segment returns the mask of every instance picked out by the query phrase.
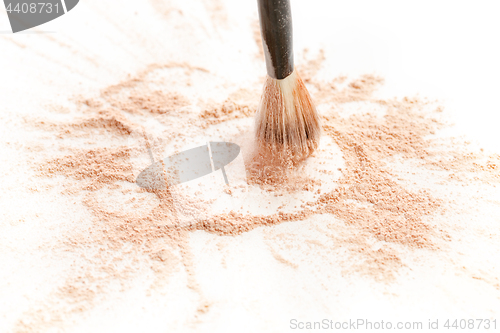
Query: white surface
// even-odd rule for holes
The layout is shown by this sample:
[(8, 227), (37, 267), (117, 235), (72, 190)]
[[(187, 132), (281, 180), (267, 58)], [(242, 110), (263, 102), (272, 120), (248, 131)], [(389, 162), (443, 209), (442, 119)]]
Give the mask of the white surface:
[[(67, 15), (25, 33), (13, 35), (5, 32), (10, 30), (6, 14), (0, 9), (0, 153), (2, 157), (0, 195), (0, 332), (22, 331), (22, 321), (28, 322), (38, 310), (42, 316), (55, 316), (59, 305), (51, 295), (75, 267), (86, 262), (75, 253), (60, 252), (56, 245), (63, 240), (67, 231), (77, 228), (84, 230), (91, 225), (89, 213), (82, 207), (79, 199), (60, 195), (58, 186), (49, 191), (29, 191), (46, 181), (34, 176), (37, 160), (52, 153), (27, 151), (23, 148), (41, 139), (48, 148), (53, 140), (48, 133), (32, 132), (23, 122), (23, 116), (47, 115), (46, 106), (55, 103), (73, 108), (71, 98), (77, 95), (94, 96), (102, 89), (140, 71), (151, 63), (175, 61), (206, 67), (220, 79), (207, 82), (205, 91), (194, 92), (220, 102), (226, 98), (232, 82), (259, 82), (265, 68), (254, 59), (256, 50), (250, 25), (256, 16), (256, 1), (226, 1), (228, 27), (214, 27), (206, 10), (211, 5), (200, 1), (176, 1), (173, 6), (182, 9), (184, 17), (175, 12), (165, 13), (168, 1), (110, 1), (84, 0)], [(194, 317), (199, 296), (187, 287), (182, 273), (171, 279), (163, 294), (146, 297), (144, 287), (150, 276), (138, 276), (131, 289), (124, 292), (109, 290), (95, 307), (71, 318), (46, 318), (31, 331), (118, 332), (153, 332), (190, 331), (213, 332), (288, 332), (290, 318), (306, 321), (357, 319), (410, 321), (448, 318), (496, 318), (500, 328), (500, 290), (454, 269), (460, 263), (478, 272), (498, 272), (500, 210), (497, 201), (500, 194), (498, 188), (476, 189), (482, 196), (489, 195), (493, 202), (478, 201), (475, 211), (451, 212), (445, 224), (459, 225), (468, 238), (455, 242), (448, 253), (431, 253), (407, 250), (408, 270), (402, 271), (396, 283), (384, 284), (357, 277), (343, 277), (339, 263), (345, 254), (340, 250), (325, 254), (303, 241), (321, 239), (326, 234), (321, 229), (323, 215), (304, 221), (256, 229), (237, 237), (222, 237), (200, 231), (193, 233), (190, 242), (194, 253), (197, 281), (212, 309), (204, 316)], [(327, 59), (322, 74), (330, 78), (342, 74), (353, 75), (376, 72), (387, 79), (380, 95), (385, 97), (419, 94), (444, 101), (446, 115), (458, 125), (452, 131), (476, 141), (478, 145), (499, 154), (500, 76), (500, 57), (498, 5), (495, 1), (472, 3), (445, 1), (436, 2), (366, 1), (333, 2), (316, 0), (292, 2), (297, 60), (306, 46), (313, 53), (324, 48)], [(296, 236), (298, 246), (288, 251), (265, 240), (279, 232)], [(273, 247), (292, 258), (306, 258), (296, 270), (276, 262), (270, 251)], [(451, 194), (466, 201), (470, 194), (457, 187)], [(492, 235), (488, 241), (476, 230), (484, 230)], [(449, 187), (433, 189), (446, 197)]]

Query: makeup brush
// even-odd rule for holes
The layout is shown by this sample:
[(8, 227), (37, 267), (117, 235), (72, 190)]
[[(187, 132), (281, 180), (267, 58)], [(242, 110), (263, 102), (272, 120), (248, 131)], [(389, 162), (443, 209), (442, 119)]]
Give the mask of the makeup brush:
[(294, 67), (291, 9), (289, 0), (258, 0), (260, 23), (267, 70), (267, 76), (258, 110), (256, 116), (256, 139), (260, 147), (295, 161), (305, 158), (311, 154), (318, 146), (321, 130), (318, 114), (307, 89)]

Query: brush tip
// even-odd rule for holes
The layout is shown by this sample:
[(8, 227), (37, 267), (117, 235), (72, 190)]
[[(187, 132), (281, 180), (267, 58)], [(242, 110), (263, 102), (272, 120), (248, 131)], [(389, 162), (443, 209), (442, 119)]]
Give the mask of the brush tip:
[(274, 79), (268, 76), (264, 88), (262, 96), (256, 116), (256, 127), (255, 136), (260, 148), (284, 159), (295, 161), (299, 161), (308, 157), (318, 146), (321, 133), (320, 120), (309, 92), (295, 69), (289, 76), (281, 80)]

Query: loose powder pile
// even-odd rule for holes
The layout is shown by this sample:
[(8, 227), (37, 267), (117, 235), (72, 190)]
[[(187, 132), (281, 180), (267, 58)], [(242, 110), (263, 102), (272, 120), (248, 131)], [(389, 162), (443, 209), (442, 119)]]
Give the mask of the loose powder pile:
[[(163, 278), (183, 269), (187, 272), (189, 287), (199, 293), (201, 300), (198, 312), (202, 315), (209, 306), (194, 277), (192, 252), (188, 244), (191, 233), (199, 230), (223, 236), (237, 236), (258, 228), (270, 228), (276, 225), (309, 219), (315, 216), (329, 216), (325, 233), (337, 234), (347, 227), (358, 231), (347, 237), (336, 236), (334, 248), (342, 247), (361, 261), (344, 273), (371, 277), (379, 281), (392, 281), (404, 265), (399, 252), (408, 249), (425, 249), (436, 252), (450, 237), (446, 231), (428, 222), (431, 215), (444, 212), (444, 198), (434, 197), (428, 189), (412, 189), (393, 172), (390, 166), (401, 160), (411, 161), (428, 170), (453, 170), (453, 179), (461, 179), (461, 173), (474, 172), (478, 181), (499, 182), (499, 156), (487, 156), (451, 148), (432, 136), (444, 125), (439, 119), (442, 108), (437, 102), (414, 98), (378, 99), (373, 95), (383, 83), (383, 78), (368, 74), (354, 79), (340, 77), (327, 82), (319, 82), (314, 79), (325, 57), (322, 53), (299, 69), (320, 111), (324, 141), (328, 138), (331, 143), (315, 152), (316, 156), (331, 154), (333, 148), (341, 151), (343, 163), (336, 178), (327, 166), (315, 166), (323, 175), (319, 181), (301, 173), (301, 165), (275, 166), (269, 161), (259, 159), (251, 144), (241, 145), (246, 168), (248, 190), (267, 192), (283, 197), (310, 193), (314, 199), (303, 199), (296, 210), (279, 209), (270, 215), (238, 211), (210, 214), (211, 201), (190, 196), (174, 187), (166, 190), (144, 190), (135, 185), (136, 172), (130, 160), (140, 151), (130, 145), (145, 140), (138, 133), (161, 139), (162, 143), (153, 149), (154, 159), (165, 158), (164, 148), (173, 145), (181, 149), (191, 135), (203, 135), (204, 131), (239, 126), (239, 134), (220, 134), (225, 141), (246, 142), (251, 135), (259, 86), (247, 91), (251, 102), (229, 97), (221, 103), (183, 96), (179, 91), (158, 90), (158, 85), (149, 83), (150, 78), (174, 72), (188, 83), (193, 75), (211, 75), (206, 69), (180, 64), (152, 65), (135, 77), (106, 89), (98, 97), (77, 101), (78, 120), (60, 123), (45, 120), (36, 124), (62, 138), (60, 147), (65, 156), (49, 160), (38, 167), (43, 178), (58, 175), (66, 177), (65, 195), (77, 195), (93, 215), (93, 226), (83, 233), (76, 230), (65, 243), (68, 249), (78, 248), (93, 254), (86, 257), (86, 264), (59, 290), (57, 298), (78, 306), (54, 306), (51, 312), (67, 314), (88, 309), (104, 294), (118, 285), (128, 288), (127, 280), (134, 276), (136, 266), (146, 262), (154, 273)], [(81, 137), (86, 138), (95, 146), (86, 150), (66, 143)], [(150, 118), (165, 126), (160, 135), (151, 133), (145, 125)], [(296, 268), (297, 264), (285, 258), (270, 244), (273, 255), (278, 261)], [(242, 189), (228, 186), (223, 194), (228, 197)], [(110, 138), (121, 143), (110, 146), (101, 146)], [(321, 189), (322, 184), (330, 184), (333, 189), (326, 192)], [(374, 239), (381, 244), (378, 248), (370, 245)], [(42, 316), (34, 321), (43, 322)]]

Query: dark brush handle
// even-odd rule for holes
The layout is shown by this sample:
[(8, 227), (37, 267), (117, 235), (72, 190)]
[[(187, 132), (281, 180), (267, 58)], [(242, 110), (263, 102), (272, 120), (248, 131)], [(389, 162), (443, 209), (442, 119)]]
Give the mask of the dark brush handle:
[(284, 79), (294, 71), (293, 57), (293, 43), (292, 24), (290, 0), (258, 0), (259, 13), (264, 52), (265, 52), (267, 72), (270, 77), (277, 79)]

